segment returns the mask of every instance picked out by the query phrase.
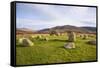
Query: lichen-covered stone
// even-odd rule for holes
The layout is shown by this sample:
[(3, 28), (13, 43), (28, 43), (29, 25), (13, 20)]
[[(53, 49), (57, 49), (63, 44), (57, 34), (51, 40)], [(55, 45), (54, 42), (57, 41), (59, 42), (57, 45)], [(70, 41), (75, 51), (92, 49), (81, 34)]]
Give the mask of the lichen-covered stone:
[(73, 42), (69, 42), (65, 44), (64, 47), (65, 48), (70, 49), (75, 48), (75, 43)]
[(90, 40), (86, 43), (93, 45), (96, 45), (96, 40)]
[(20, 40), (19, 38), (19, 43), (23, 46), (28, 47), (29, 46), (33, 46), (34, 44), (32, 41), (27, 38), (21, 38)]
[(88, 35), (86, 34), (84, 34), (83, 39), (87, 39), (88, 37)]
[(60, 33), (59, 32), (55, 30), (51, 30), (50, 32), (50, 36), (60, 36)]
[(45, 37), (44, 40), (47, 41), (50, 39), (47, 37)]
[(41, 40), (42, 38), (42, 36), (40, 35), (36, 37), (37, 40)]
[(76, 36), (74, 32), (68, 32), (68, 41), (71, 42), (75, 42), (76, 40)]

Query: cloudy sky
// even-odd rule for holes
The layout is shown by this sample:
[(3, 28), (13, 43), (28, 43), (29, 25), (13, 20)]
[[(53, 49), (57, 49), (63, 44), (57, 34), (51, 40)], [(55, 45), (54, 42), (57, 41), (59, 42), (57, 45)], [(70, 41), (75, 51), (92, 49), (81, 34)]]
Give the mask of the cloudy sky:
[(96, 8), (94, 7), (87, 7), (71, 6), (67, 6), (55, 5), (51, 5), (35, 4), (21, 3), (17, 3), (16, 6), (16, 16), (17, 28), (29, 28), (27, 29), (37, 30), (46, 28), (50, 28), (56, 26), (68, 25), (79, 26), (79, 27), (82, 26), (87, 26), (96, 27)]

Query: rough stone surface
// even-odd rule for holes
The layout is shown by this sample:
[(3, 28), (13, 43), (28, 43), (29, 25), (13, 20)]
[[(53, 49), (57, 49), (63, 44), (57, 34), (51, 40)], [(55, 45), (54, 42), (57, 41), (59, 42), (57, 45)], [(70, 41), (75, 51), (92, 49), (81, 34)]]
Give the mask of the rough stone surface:
[(19, 43), (23, 46), (27, 47), (28, 46), (33, 46), (34, 44), (32, 41), (27, 38), (21, 38), (19, 41)]
[(50, 39), (47, 37), (45, 37), (44, 40), (47, 41)]
[(30, 39), (32, 41), (37, 37), (33, 36), (29, 36), (28, 39)]
[(64, 48), (70, 49), (75, 48), (75, 44), (72, 42), (68, 42), (70, 43), (66, 43), (64, 46)]
[(40, 39), (43, 37), (40, 35), (37, 37)]
[(88, 37), (88, 35), (86, 34), (84, 34), (83, 39), (87, 39)]
[(80, 38), (83, 38), (83, 34), (80, 34)]
[(93, 45), (96, 45), (96, 40), (91, 40), (86, 43)]
[(57, 31), (52, 30), (51, 32), (50, 30), (50, 36), (60, 36), (60, 33)]
[(75, 42), (76, 40), (76, 36), (74, 32), (68, 32), (68, 41), (71, 42)]

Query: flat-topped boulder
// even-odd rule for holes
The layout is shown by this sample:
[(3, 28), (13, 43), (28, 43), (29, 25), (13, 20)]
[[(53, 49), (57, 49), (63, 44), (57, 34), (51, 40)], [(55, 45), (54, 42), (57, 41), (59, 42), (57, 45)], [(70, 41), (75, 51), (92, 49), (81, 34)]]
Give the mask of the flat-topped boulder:
[(96, 40), (90, 40), (86, 43), (93, 45), (96, 45)]
[(34, 44), (32, 41), (27, 38), (22, 38), (18, 40), (20, 41), (19, 42), (21, 45), (27, 47), (35, 45)]
[(65, 44), (64, 47), (64, 48), (69, 49), (75, 48), (75, 43), (71, 42), (69, 42)]

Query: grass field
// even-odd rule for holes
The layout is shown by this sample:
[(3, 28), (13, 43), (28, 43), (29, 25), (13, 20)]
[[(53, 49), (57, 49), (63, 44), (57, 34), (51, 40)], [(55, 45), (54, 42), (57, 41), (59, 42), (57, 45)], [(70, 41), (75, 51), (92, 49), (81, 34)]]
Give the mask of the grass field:
[(92, 45), (85, 43), (88, 41), (86, 40), (95, 39), (95, 37), (91, 37), (85, 40), (80, 38), (77, 38), (76, 43), (75, 41), (76, 48), (72, 49), (66, 49), (64, 48), (64, 44), (67, 43), (67, 39), (66, 35), (64, 36), (46, 36), (50, 39), (48, 41), (42, 40), (31, 40), (34, 42), (34, 46), (30, 47), (21, 47), (21, 46), (17, 44), (16, 47), (16, 65), (24, 65), (37, 64), (41, 64), (56, 63), (60, 63), (69, 62), (73, 62), (88, 61), (92, 61), (96, 60), (96, 45)]

